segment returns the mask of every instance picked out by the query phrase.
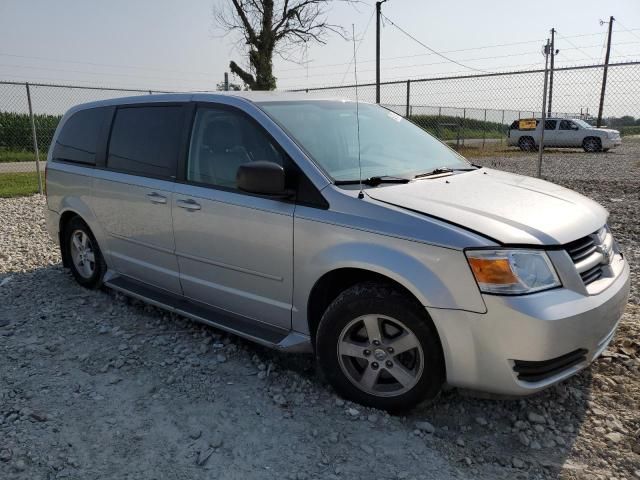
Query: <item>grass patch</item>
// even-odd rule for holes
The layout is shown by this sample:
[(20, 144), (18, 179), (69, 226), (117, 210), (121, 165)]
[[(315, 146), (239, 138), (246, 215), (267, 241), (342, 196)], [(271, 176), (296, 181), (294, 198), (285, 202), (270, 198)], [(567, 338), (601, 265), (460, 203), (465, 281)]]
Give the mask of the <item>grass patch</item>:
[(38, 177), (36, 172), (27, 172), (25, 173), (0, 173), (0, 198), (8, 198), (13, 197), (26, 196), (38, 193)]
[[(35, 153), (31, 151), (25, 150), (16, 150), (0, 147), (0, 163), (20, 162), (31, 161), (35, 161)], [(43, 160), (41, 153), (40, 159)]]

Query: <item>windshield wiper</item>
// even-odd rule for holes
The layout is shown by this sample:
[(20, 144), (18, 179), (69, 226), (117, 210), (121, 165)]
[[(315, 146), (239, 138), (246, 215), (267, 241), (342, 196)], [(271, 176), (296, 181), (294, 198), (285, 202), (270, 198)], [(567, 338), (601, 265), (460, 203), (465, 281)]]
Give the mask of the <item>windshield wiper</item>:
[(413, 177), (414, 179), (419, 178), (423, 178), (437, 175), (441, 174), (457, 172), (462, 171), (472, 171), (478, 168), (457, 168), (443, 167), (439, 167), (427, 172), (418, 174)]
[[(411, 179), (407, 178), (390, 176), (374, 176), (363, 179), (361, 183), (368, 186), (377, 186), (384, 183), (391, 184), (402, 184), (410, 182)], [(360, 184), (360, 180), (356, 179), (352, 179), (348, 180), (340, 180), (334, 181), (335, 185), (349, 185)]]

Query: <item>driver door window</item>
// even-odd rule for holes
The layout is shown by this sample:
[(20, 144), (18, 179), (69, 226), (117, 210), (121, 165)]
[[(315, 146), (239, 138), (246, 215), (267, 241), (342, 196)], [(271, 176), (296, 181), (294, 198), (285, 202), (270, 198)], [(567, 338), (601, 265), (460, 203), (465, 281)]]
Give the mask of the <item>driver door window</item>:
[(578, 130), (578, 126), (573, 122), (569, 120), (562, 120), (559, 124), (558, 138), (560, 146), (581, 146), (581, 139)]
[(239, 167), (244, 164), (255, 161), (268, 161), (283, 165), (283, 157), (279, 150), (275, 147), (267, 136), (247, 117), (239, 112), (225, 109), (201, 108), (196, 113), (188, 159), (186, 177), (187, 181), (202, 184), (236, 189), (236, 175)]

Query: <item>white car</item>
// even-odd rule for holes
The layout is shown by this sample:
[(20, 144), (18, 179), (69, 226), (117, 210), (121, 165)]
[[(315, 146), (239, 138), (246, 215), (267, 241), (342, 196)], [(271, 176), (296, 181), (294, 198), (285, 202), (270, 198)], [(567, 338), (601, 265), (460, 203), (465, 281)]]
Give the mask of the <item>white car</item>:
[[(545, 147), (583, 148), (586, 152), (592, 152), (607, 151), (620, 145), (621, 141), (620, 133), (616, 130), (594, 127), (583, 120), (579, 119), (550, 118), (545, 120), (544, 143)], [(528, 151), (539, 148), (541, 132), (540, 119), (521, 119), (513, 122), (509, 129), (507, 142), (509, 146), (518, 146), (521, 150)]]

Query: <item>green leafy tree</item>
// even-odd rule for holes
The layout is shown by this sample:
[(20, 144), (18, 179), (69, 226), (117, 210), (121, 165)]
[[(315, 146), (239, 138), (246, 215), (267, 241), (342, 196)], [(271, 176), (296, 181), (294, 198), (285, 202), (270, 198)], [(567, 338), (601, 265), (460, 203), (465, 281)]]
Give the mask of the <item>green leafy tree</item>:
[[(273, 60), (274, 54), (291, 61), (287, 56), (294, 50), (309, 42), (326, 43), (326, 34), (333, 32), (345, 37), (344, 29), (327, 21), (327, 6), (332, 0), (229, 0), (221, 8), (215, 11), (216, 22), (228, 32), (240, 32), (245, 43), (248, 47), (250, 71), (246, 71), (234, 61), (230, 62), (229, 69), (236, 75), (252, 90), (272, 90), (276, 88), (276, 79), (273, 74)], [(333, 0), (349, 3), (358, 3), (354, 0)]]

